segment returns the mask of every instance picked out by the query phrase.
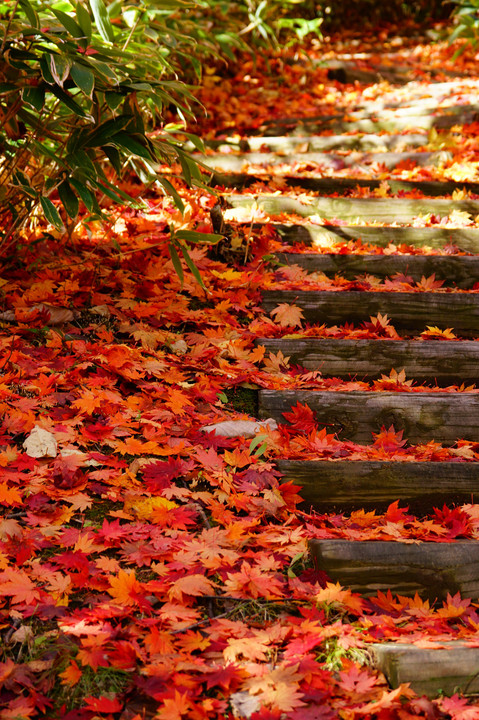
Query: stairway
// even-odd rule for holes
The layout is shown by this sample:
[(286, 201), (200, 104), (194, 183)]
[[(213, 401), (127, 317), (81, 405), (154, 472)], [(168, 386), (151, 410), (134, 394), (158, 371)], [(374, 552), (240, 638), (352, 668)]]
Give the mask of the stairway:
[[(453, 81), (446, 83), (417, 84), (402, 85), (400, 102), (394, 101), (394, 89), (384, 103), (365, 102), (363, 107), (327, 118), (273, 120), (262, 128), (262, 135), (242, 139), (240, 152), (224, 154), (221, 145), (206, 159), (218, 184), (234, 191), (224, 193), (226, 221), (241, 226), (241, 212), (256, 228), (267, 222), (291, 248), (278, 253), (276, 260), (284, 267), (302, 267), (313, 279), (296, 284), (279, 278), (275, 288), (263, 292), (263, 306), (268, 313), (282, 303), (298, 307), (310, 325), (359, 325), (377, 314), (386, 315), (401, 337), (370, 339), (291, 336), (257, 340), (268, 352), (283, 354), (291, 363), (330, 377), (371, 381), (404, 369), (408, 380), (434, 387), (434, 391), (403, 392), (380, 390), (260, 390), (259, 416), (285, 422), (284, 414), (299, 402), (315, 411), (318, 423), (345, 440), (366, 444), (384, 427), (394, 426), (411, 443), (439, 442), (452, 447), (458, 439), (479, 443), (479, 393), (467, 388), (452, 392), (450, 387), (479, 382), (479, 292), (471, 292), (479, 278), (479, 228), (417, 222), (421, 216), (478, 217), (479, 200), (467, 195), (479, 194), (478, 182), (387, 179), (388, 173), (398, 167), (435, 167), (449, 160), (448, 150), (426, 150), (429, 129), (450, 128), (475, 121), (479, 108), (472, 104), (460, 104)], [(395, 501), (423, 515), (438, 507), (475, 502), (479, 488), (479, 464), (459, 461), (416, 462), (349, 460), (342, 461), (283, 459), (277, 463), (286, 480), (302, 485), (305, 504), (325, 513), (382, 510)], [(474, 540), (414, 543), (314, 538), (309, 545), (318, 567), (334, 581), (368, 596), (379, 590), (413, 596), (416, 592), (432, 601), (457, 593), (479, 600), (479, 543)], [(377, 662), (393, 686), (409, 681), (418, 692), (478, 692), (479, 655), (478, 649), (459, 643), (446, 644), (447, 651), (388, 643), (376, 648)], [(334, 253), (335, 244), (357, 240), (382, 248), (407, 246), (402, 254)], [(399, 275), (408, 277), (404, 290), (365, 289), (360, 277), (393, 278)], [(315, 289), (314, 274), (333, 278), (337, 276), (356, 282), (341, 291)], [(456, 339), (448, 340), (420, 337), (429, 325), (452, 330)], [(343, 195), (357, 188), (386, 191), (380, 197), (348, 197)], [(411, 291), (411, 285), (431, 276), (451, 290), (436, 292), (426, 282)], [(284, 192), (252, 191), (254, 184), (280, 181)], [(413, 254), (422, 247), (450, 249), (450, 254)]]

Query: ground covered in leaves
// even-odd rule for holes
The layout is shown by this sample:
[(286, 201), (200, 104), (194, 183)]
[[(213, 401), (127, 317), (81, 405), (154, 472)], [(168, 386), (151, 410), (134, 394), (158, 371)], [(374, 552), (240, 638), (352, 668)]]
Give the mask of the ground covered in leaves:
[[(1, 272), (0, 447), (0, 630), (2, 634), (0, 673), (0, 718), (64, 717), (70, 720), (155, 718), (159, 720), (243, 718), (254, 720), (323, 720), (363, 718), (479, 718), (479, 705), (458, 697), (418, 698), (406, 685), (391, 691), (372, 665), (370, 644), (395, 638), (426, 646), (457, 637), (477, 645), (479, 605), (456, 595), (439, 604), (381, 593), (368, 600), (332, 583), (309, 563), (307, 540), (318, 536), (369, 539), (448, 540), (479, 537), (479, 505), (439, 509), (429, 518), (416, 518), (395, 502), (384, 514), (317, 515), (301, 504), (301, 489), (282, 481), (274, 463), (277, 457), (328, 459), (334, 462), (362, 459), (479, 461), (479, 445), (464, 441), (448, 449), (434, 442), (413, 446), (392, 428), (384, 428), (367, 447), (341, 440), (317, 424), (311, 409), (297, 404), (280, 427), (265, 424), (236, 438), (218, 436), (209, 426), (228, 420), (255, 420), (255, 388), (415, 391), (420, 389), (397, 371), (373, 383), (326, 378), (291, 365), (286, 357), (265, 352), (257, 338), (282, 336), (302, 328), (306, 336), (399, 338), (389, 319), (379, 316), (360, 326), (310, 328), (295, 308), (278, 306), (269, 316), (261, 308), (261, 290), (287, 278), (294, 289), (306, 281), (300, 269), (278, 268), (266, 259), (284, 246), (270, 229), (239, 228), (226, 249), (198, 246), (191, 253), (206, 289), (184, 268), (184, 284), (177, 277), (168, 251), (169, 225), (211, 233), (210, 211), (216, 196), (175, 182), (187, 210), (182, 216), (169, 199), (131, 183), (128, 189), (144, 198), (147, 210), (118, 212), (109, 228), (79, 223), (68, 238), (40, 225), (19, 261)], [(220, 139), (233, 132), (241, 136), (272, 115), (330, 113), (338, 102), (354, 104), (362, 92), (377, 98), (388, 91), (387, 82), (365, 90), (328, 81), (324, 70), (288, 53), (270, 60), (270, 76), (260, 61), (229, 79), (210, 73), (201, 98), (207, 107), (220, 108), (204, 122), (203, 131)], [(478, 172), (477, 124), (472, 124), (461, 147), (450, 130), (444, 142), (455, 143), (442, 172)], [(407, 55), (412, 68), (428, 66), (438, 72), (451, 66), (451, 48), (422, 44)], [(434, 277), (416, 285), (401, 277), (386, 284), (369, 277), (360, 281), (365, 289), (434, 290)], [(313, 288), (342, 291), (353, 281), (315, 277)], [(454, 337), (453, 332), (430, 328), (423, 337)], [(336, 247), (338, 252), (365, 251), (359, 242)], [(470, 73), (473, 60), (467, 53), (462, 59), (464, 74)], [(478, 219), (461, 217), (454, 222), (476, 225)], [(339, 51), (326, 45), (317, 56)], [(260, 85), (268, 102), (257, 103)], [(388, 253), (408, 252), (408, 248), (390, 247)], [(425, 147), (439, 139), (425, 134)], [(278, 69), (284, 86), (277, 92)], [(409, 178), (414, 168), (400, 169)]]

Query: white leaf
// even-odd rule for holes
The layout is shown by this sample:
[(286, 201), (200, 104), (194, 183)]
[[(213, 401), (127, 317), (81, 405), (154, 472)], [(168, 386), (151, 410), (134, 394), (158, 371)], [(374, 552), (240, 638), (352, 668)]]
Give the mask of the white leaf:
[(257, 696), (250, 695), (248, 692), (240, 691), (232, 694), (229, 699), (233, 710), (233, 715), (237, 718), (250, 718), (253, 713), (258, 712), (261, 708), (261, 703)]
[(47, 457), (56, 457), (57, 453), (57, 441), (52, 433), (36, 425), (24, 442), (23, 446), (28, 456), (36, 458)]
[(235, 421), (225, 421), (202, 427), (201, 430), (207, 432), (214, 432), (217, 436), (228, 437), (243, 437), (248, 438), (253, 437), (266, 428), (272, 430), (276, 430), (278, 426), (277, 422), (272, 418), (260, 421), (237, 420)]

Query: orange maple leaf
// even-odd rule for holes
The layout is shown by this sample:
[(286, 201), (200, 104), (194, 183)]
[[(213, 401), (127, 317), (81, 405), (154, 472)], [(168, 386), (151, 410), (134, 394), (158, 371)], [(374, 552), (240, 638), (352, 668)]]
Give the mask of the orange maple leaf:
[(127, 572), (121, 569), (116, 576), (109, 576), (110, 587), (107, 591), (118, 604), (125, 605), (133, 605), (137, 604), (139, 595), (142, 591), (142, 585), (136, 578), (134, 572)]
[(284, 327), (301, 327), (301, 321), (305, 319), (301, 308), (292, 304), (282, 303), (275, 307), (270, 313), (278, 324)]
[(34, 603), (41, 597), (40, 592), (24, 570), (9, 568), (0, 573), (0, 596), (11, 596), (13, 604), (23, 603), (30, 604)]
[(62, 678), (61, 682), (63, 685), (67, 685), (71, 687), (78, 683), (82, 676), (82, 672), (77, 664), (75, 660), (71, 660), (69, 666), (62, 672), (58, 674)]
[(180, 578), (173, 583), (168, 592), (169, 601), (176, 600), (183, 601), (183, 596), (201, 596), (210, 594), (214, 594), (214, 589), (216, 585), (213, 581), (203, 575), (197, 574), (191, 574), (184, 577)]
[(282, 583), (280, 579), (269, 573), (262, 572), (261, 568), (257, 566), (251, 566), (246, 562), (242, 562), (241, 572), (231, 573), (227, 573), (227, 579), (224, 584), (226, 592), (236, 597), (245, 598), (254, 598), (263, 597), (266, 599), (272, 599), (282, 597), (283, 593)]
[(8, 486), (7, 483), (0, 483), (0, 503), (11, 506), (12, 505), (21, 505), (22, 501), (22, 497), (19, 492), (17, 488)]
[(185, 393), (175, 388), (170, 388), (168, 392), (168, 399), (165, 404), (172, 410), (174, 414), (179, 415), (184, 415), (188, 407), (193, 407), (193, 405)]

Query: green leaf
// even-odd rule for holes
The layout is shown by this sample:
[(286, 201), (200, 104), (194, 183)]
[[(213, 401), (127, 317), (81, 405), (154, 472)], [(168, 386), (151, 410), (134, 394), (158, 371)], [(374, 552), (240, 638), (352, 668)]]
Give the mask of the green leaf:
[(50, 53), (43, 53), (39, 61), (40, 68), (42, 76), (46, 83), (53, 85), (55, 81), (52, 75), (50, 67)]
[(119, 132), (111, 138), (110, 142), (134, 155), (148, 159), (152, 159), (152, 156), (149, 150), (136, 138), (141, 138), (140, 134), (136, 137), (125, 132)]
[(188, 267), (199, 284), (206, 292), (207, 289), (200, 274), (198, 269), (191, 258), (186, 247), (182, 245), (180, 248), (185, 260)]
[(26, 0), (20, 0), (19, 4), (21, 8), (24, 12), (33, 28), (37, 28), (41, 27), (40, 26), (39, 19), (37, 14), (31, 4)]
[(219, 234), (207, 233), (201, 233), (196, 231), (182, 230), (178, 230), (175, 234), (177, 238), (185, 241), (189, 243), (193, 243), (216, 244), (222, 240), (224, 236)]
[(45, 88), (43, 84), (42, 85), (34, 86), (27, 87), (23, 89), (22, 94), (23, 101), (32, 107), (39, 112), (42, 110), (45, 100)]
[(252, 453), (262, 442), (263, 444), (266, 439), (267, 441), (267, 436), (263, 434), (259, 434), (251, 440), (251, 442), (249, 446), (249, 454), (253, 454)]
[(76, 7), (76, 15), (78, 23), (86, 38), (88, 42), (90, 42), (92, 33), (91, 20), (90, 15), (87, 9), (83, 6), (81, 2), (77, 2)]
[(183, 289), (184, 279), (184, 275), (180, 259), (176, 249), (174, 245), (171, 242), (168, 246), (169, 253), (175, 270), (180, 280), (181, 286)]
[(48, 221), (49, 222), (60, 231), (64, 231), (64, 226), (60, 216), (56, 208), (50, 200), (49, 198), (41, 196), (40, 201), (45, 216)]
[(50, 57), (50, 70), (55, 82), (61, 87), (62, 87), (70, 72), (70, 62), (64, 57), (62, 55), (52, 54)]
[(74, 82), (83, 93), (91, 98), (95, 83), (95, 78), (93, 73), (86, 67), (78, 62), (74, 61), (71, 68), (71, 76)]
[(76, 21), (69, 15), (61, 10), (57, 10), (52, 8), (52, 12), (67, 31), (71, 35), (77, 39), (81, 39), (85, 37), (84, 31)]
[(185, 207), (180, 195), (178, 193), (170, 181), (163, 177), (158, 177), (158, 181), (165, 189), (168, 194), (172, 197), (175, 204), (177, 206), (181, 213), (184, 213)]
[(105, 154), (113, 167), (118, 176), (120, 176), (122, 171), (122, 166), (121, 157), (119, 152), (117, 148), (112, 146), (102, 146), (102, 149)]
[(95, 20), (96, 25), (101, 36), (106, 42), (114, 43), (115, 37), (109, 16), (103, 0), (89, 0), (91, 9)]
[(49, 90), (67, 107), (75, 114), (85, 118), (87, 115), (77, 102), (72, 98), (61, 88), (55, 85), (50, 85)]
[(69, 217), (74, 220), (78, 216), (79, 205), (78, 198), (72, 190), (68, 181), (64, 180), (58, 187), (58, 193), (61, 201)]
[(89, 212), (99, 212), (99, 207), (95, 197), (86, 186), (86, 185), (77, 179), (73, 177), (69, 179), (70, 184), (74, 187), (80, 198)]

